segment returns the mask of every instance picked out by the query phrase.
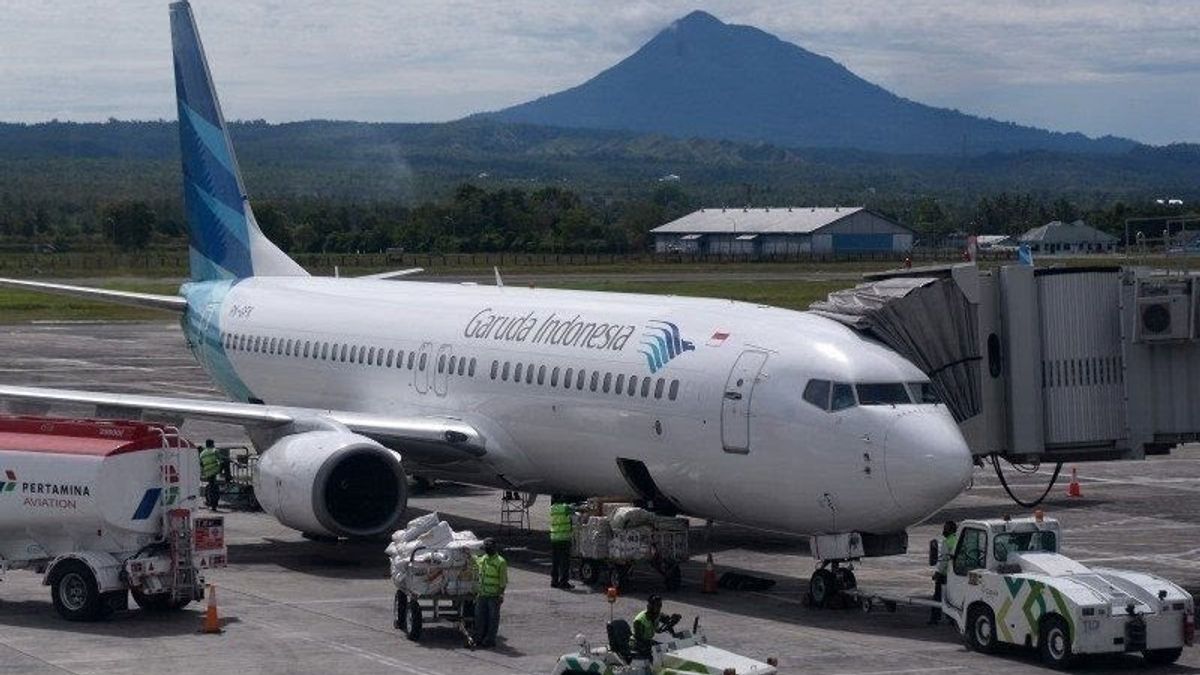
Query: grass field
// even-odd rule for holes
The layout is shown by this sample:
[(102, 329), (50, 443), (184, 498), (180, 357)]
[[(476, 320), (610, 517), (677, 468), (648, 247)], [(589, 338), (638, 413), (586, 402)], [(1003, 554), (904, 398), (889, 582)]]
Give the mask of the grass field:
[[(0, 323), (7, 324), (41, 321), (126, 321), (171, 320), (176, 316), (170, 312), (143, 309), (77, 299), (71, 297), (4, 288), (0, 288)], [(151, 281), (135, 282), (123, 281), (119, 282), (79, 284), (120, 290), (172, 295), (177, 292), (180, 284), (161, 281)]]

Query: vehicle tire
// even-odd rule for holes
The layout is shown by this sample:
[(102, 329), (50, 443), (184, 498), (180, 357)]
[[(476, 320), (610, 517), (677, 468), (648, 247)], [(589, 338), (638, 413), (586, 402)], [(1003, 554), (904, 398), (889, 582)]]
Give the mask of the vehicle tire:
[(989, 654), (995, 652), (997, 645), (997, 627), (993, 610), (985, 604), (977, 603), (969, 608), (967, 614), (965, 636), (968, 647), (974, 651), (985, 654)]
[(78, 560), (67, 560), (59, 563), (54, 567), (49, 580), (54, 608), (61, 617), (69, 621), (92, 621), (99, 618), (103, 609), (101, 596), (94, 574), (86, 564)]
[(666, 590), (671, 592), (678, 591), (682, 585), (682, 576), (679, 564), (671, 564), (667, 569), (664, 575), (664, 585)]
[(395, 594), (394, 599), (394, 610), (393, 627), (397, 630), (406, 630), (407, 620), (407, 606), (408, 602), (407, 595), (402, 591), (397, 590)]
[(416, 641), (420, 639), (422, 631), (422, 611), (419, 603), (415, 600), (409, 602), (407, 606), (407, 618), (404, 630), (405, 634), (409, 640)]
[(1058, 615), (1047, 615), (1042, 618), (1040, 624), (1038, 648), (1042, 661), (1047, 665), (1057, 669), (1065, 669), (1070, 667), (1075, 659), (1072, 648), (1072, 638), (1067, 622)]
[(828, 608), (833, 607), (840, 592), (837, 579), (833, 572), (826, 568), (822, 568), (815, 571), (810, 579), (809, 595), (813, 605), (817, 607)]
[(1143, 657), (1148, 664), (1158, 666), (1170, 665), (1176, 662), (1182, 654), (1182, 648), (1171, 648), (1169, 649), (1163, 649), (1147, 650), (1143, 651)]
[(847, 568), (837, 568), (834, 572), (841, 590), (852, 590), (857, 588), (857, 582), (853, 571)]
[(585, 558), (580, 561), (578, 569), (580, 579), (586, 584), (594, 586), (599, 580), (601, 572), (601, 567), (598, 561), (589, 558)]

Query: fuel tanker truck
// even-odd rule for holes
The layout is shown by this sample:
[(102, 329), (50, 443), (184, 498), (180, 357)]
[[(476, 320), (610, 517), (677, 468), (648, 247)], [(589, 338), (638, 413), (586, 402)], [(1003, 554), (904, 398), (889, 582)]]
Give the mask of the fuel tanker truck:
[(30, 570), (43, 575), (43, 583), (49, 586), (54, 608), (65, 620), (94, 620), (128, 606), (128, 595), (144, 610), (176, 610), (204, 597), (203, 571), (225, 565), (226, 551), (221, 517), (199, 517), (200, 471), (197, 450), (170, 426), (139, 422), (55, 419), (42, 417), (0, 416), (0, 577), (11, 570)]

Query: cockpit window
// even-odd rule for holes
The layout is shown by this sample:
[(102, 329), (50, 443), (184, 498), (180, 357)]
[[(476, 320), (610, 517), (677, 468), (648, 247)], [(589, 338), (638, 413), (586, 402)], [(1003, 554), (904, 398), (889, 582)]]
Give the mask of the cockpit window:
[(916, 403), (925, 404), (935, 404), (940, 402), (931, 382), (912, 382), (908, 384), (913, 399)]
[(806, 386), (803, 395), (804, 400), (822, 410), (829, 410), (829, 404), (831, 383), (827, 380), (810, 380)]
[(854, 393), (854, 389), (851, 385), (842, 383), (835, 383), (832, 388), (832, 396), (830, 410), (836, 411), (852, 407), (856, 405), (856, 401)]
[(902, 383), (872, 383), (870, 384), (860, 384), (856, 385), (859, 403), (864, 406), (879, 405), (889, 405), (908, 404), (912, 402), (907, 387)]

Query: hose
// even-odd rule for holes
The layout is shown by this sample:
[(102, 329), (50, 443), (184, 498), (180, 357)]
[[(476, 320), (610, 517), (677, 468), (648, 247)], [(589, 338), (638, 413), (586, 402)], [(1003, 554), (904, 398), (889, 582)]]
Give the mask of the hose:
[[(1037, 499), (1031, 502), (1023, 501), (1014, 494), (1005, 477), (999, 461), (1000, 456), (992, 453), (991, 457), (993, 466), (1001, 484), (1011, 499), (1017, 504), (1025, 508), (1033, 508), (1040, 504), (1047, 496), (1056, 483), (1064, 463), (1058, 462), (1055, 466), (1053, 473), (1045, 490)], [(1037, 469), (1023, 469), (1014, 464), (1009, 462), (1018, 472), (1029, 474)], [(1030, 465), (1035, 467), (1041, 465)]]

